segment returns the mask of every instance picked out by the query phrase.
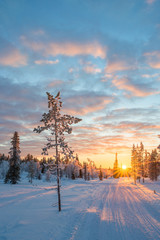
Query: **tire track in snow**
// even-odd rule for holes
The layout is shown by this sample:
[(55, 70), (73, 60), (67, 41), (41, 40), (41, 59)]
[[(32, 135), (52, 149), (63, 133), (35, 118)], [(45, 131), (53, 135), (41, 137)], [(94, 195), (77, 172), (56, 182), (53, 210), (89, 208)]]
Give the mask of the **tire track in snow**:
[[(127, 213), (123, 205), (123, 212), (124, 216), (128, 213), (126, 217), (126, 224), (131, 235), (133, 236), (135, 235), (135, 231), (137, 231), (137, 239), (141, 239), (142, 236), (145, 239), (160, 239), (160, 224), (158, 220), (154, 218), (148, 210), (148, 202), (147, 205), (147, 209), (146, 206), (146, 201), (145, 199), (143, 200), (139, 198), (139, 189), (136, 188), (136, 186), (128, 185), (125, 189), (125, 185), (122, 190), (123, 190), (124, 200), (126, 205)], [(132, 218), (130, 217), (128, 216), (132, 216)], [(132, 228), (130, 226), (131, 224)]]
[[(97, 182), (95, 188), (95, 183), (92, 187), (95, 189), (92, 192), (91, 196), (89, 196), (89, 199), (84, 199), (84, 201), (88, 200), (88, 205), (85, 209), (79, 220), (78, 224), (75, 224), (74, 229), (69, 240), (87, 240), (92, 239), (99, 240), (99, 236), (97, 235), (98, 233), (95, 228), (92, 227), (95, 225), (96, 225), (98, 229), (98, 225), (100, 224), (100, 216), (99, 218), (100, 213), (99, 208), (104, 205), (103, 204), (105, 197), (106, 194), (104, 190), (105, 190), (106, 187), (103, 182)], [(92, 228), (92, 232), (91, 230)]]
[[(79, 227), (75, 227), (75, 230), (70, 239), (71, 240), (85, 240), (92, 239), (97, 240), (101, 239), (108, 240), (118, 239), (123, 240), (136, 240), (143, 239), (147, 240), (151, 239), (158, 240), (160, 239), (160, 224), (158, 220), (148, 211), (148, 205), (151, 200), (147, 202), (146, 197), (143, 199), (141, 191), (136, 186), (121, 179), (116, 179), (109, 183), (108, 185), (107, 181), (94, 190), (94, 194), (95, 192), (96, 199), (92, 201), (89, 209), (92, 209), (88, 213), (83, 215), (83, 219), (80, 219)], [(141, 194), (141, 198), (139, 198), (139, 194)]]
[[(158, 211), (157, 210), (153, 208), (153, 206), (149, 205), (149, 201), (148, 203), (145, 198), (139, 198), (139, 189), (136, 188), (136, 185), (134, 189), (132, 186), (132, 189), (128, 190), (128, 194), (127, 197), (129, 202), (128, 205), (128, 209), (133, 212), (134, 212), (134, 220), (136, 225), (140, 224), (141, 228), (141, 232), (142, 230), (146, 234), (146, 239), (156, 239), (160, 239), (160, 216), (157, 220), (154, 216), (153, 218), (154, 212), (154, 211)], [(149, 211), (150, 208), (148, 207), (152, 207), (152, 210), (153, 211)], [(153, 234), (156, 237), (154, 238), (153, 238)]]

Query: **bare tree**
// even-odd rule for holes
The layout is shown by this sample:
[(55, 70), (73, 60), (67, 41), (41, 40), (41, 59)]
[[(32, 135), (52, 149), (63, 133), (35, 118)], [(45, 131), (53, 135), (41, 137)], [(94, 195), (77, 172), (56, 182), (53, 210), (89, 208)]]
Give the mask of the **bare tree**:
[(53, 148), (55, 151), (56, 155), (54, 156), (56, 161), (57, 177), (57, 185), (58, 201), (59, 211), (61, 211), (61, 204), (59, 175), (59, 171), (60, 153), (61, 153), (70, 157), (73, 157), (73, 152), (70, 147), (69, 149), (67, 142), (66, 144), (64, 134), (65, 132), (69, 134), (73, 133), (72, 132), (72, 128), (69, 126), (73, 124), (73, 123), (77, 123), (82, 120), (69, 115), (61, 115), (60, 111), (62, 107), (62, 101), (60, 101), (60, 93), (59, 91), (55, 98), (54, 96), (47, 92), (48, 100), (48, 108), (50, 109), (48, 113), (44, 113), (42, 116), (41, 122), (43, 122), (44, 126), (39, 126), (33, 130), (36, 131), (34, 132), (40, 133), (45, 130), (50, 130), (53, 137), (48, 137), (47, 140), (48, 141), (46, 145), (43, 149), (43, 150), (42, 154), (47, 155), (48, 155), (48, 150)]

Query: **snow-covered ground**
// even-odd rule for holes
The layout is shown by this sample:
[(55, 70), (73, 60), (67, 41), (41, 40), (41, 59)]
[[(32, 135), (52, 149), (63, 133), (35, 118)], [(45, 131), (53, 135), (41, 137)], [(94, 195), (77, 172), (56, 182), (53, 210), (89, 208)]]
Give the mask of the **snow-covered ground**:
[[(56, 204), (57, 200), (56, 188), (53, 184), (40, 181), (34, 181), (34, 186), (24, 181), (17, 185), (6, 185), (1, 182), (0, 187), (0, 240), (139, 240), (137, 239), (145, 240), (149, 239), (156, 240), (160, 240), (160, 182), (156, 183), (146, 182), (143, 184), (134, 185), (131, 179), (123, 178), (118, 179), (108, 179), (103, 181), (95, 180), (87, 182), (83, 180), (63, 180), (61, 189), (62, 195), (62, 212), (58, 213)], [(156, 189), (156, 195), (154, 192)]]

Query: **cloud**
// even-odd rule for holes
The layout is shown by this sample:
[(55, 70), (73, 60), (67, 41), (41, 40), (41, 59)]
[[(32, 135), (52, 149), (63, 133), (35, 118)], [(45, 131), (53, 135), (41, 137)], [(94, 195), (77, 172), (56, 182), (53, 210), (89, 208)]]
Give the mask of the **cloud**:
[(93, 74), (101, 73), (101, 69), (99, 68), (97, 68), (93, 66), (85, 66), (83, 69), (86, 73)]
[(142, 89), (142, 85), (140, 86), (141, 85), (131, 83), (127, 78), (121, 78), (119, 79), (114, 79), (112, 82), (117, 88), (121, 90), (125, 90), (131, 93), (132, 93), (133, 96), (140, 97), (145, 97), (151, 95), (160, 93), (160, 92), (156, 91), (152, 91), (147, 89), (145, 89), (145, 84)]
[[(85, 115), (94, 112), (99, 111), (105, 108), (107, 104), (113, 102), (113, 97), (107, 96), (103, 96), (97, 95), (94, 93), (93, 93), (87, 92), (89, 93), (85, 93), (82, 95), (77, 96), (77, 95), (66, 99), (65, 101), (64, 108), (64, 113), (65, 111), (68, 113), (74, 115)], [(72, 107), (67, 107), (70, 106)]]
[(51, 82), (48, 84), (49, 89), (51, 87), (53, 87), (58, 86), (64, 84), (64, 81), (60, 80), (55, 80)]
[(159, 73), (154, 73), (156, 74), (142, 74), (142, 77), (145, 78), (152, 78), (159, 77), (160, 75)]
[(37, 60), (36, 59), (35, 64), (40, 65), (45, 64), (49, 64), (50, 65), (59, 63), (59, 61), (57, 58), (55, 61), (51, 60)]
[(127, 70), (134, 69), (134, 66), (133, 65), (129, 65), (129, 63), (127, 63), (127, 62), (123, 60), (124, 61), (120, 60), (116, 60), (116, 61), (111, 62), (110, 61), (106, 67), (105, 71), (108, 73), (111, 73), (119, 71), (123, 71)]
[(37, 116), (36, 114), (40, 115), (40, 112), (44, 110), (45, 108), (45, 102), (47, 106), (47, 101), (45, 101), (45, 95), (43, 98), (40, 94), (41, 90), (39, 86), (36, 86), (37, 91), (34, 90), (33, 86), (31, 86), (27, 83), (26, 82), (22, 84), (14, 83), (13, 80), (7, 79), (9, 78), (4, 78), (0, 77), (0, 88), (1, 90), (0, 95), (0, 99), (1, 119), (2, 119), (6, 121), (10, 121), (14, 122), (15, 121), (23, 123), (23, 124), (29, 121), (29, 122), (35, 120)]
[(14, 49), (16, 50), (12, 50), (11, 52), (4, 54), (0, 56), (0, 64), (4, 66), (19, 67), (23, 65), (27, 65), (27, 58), (26, 56), (21, 54), (18, 50)]
[(146, 3), (150, 5), (154, 3), (156, 0), (146, 0)]
[[(23, 146), (23, 151), (25, 146), (25, 142), (29, 138), (33, 139), (30, 143), (30, 148), (26, 151), (30, 151), (33, 145), (37, 146), (39, 143), (36, 142), (38, 137), (33, 135), (33, 127), (35, 124), (38, 125), (40, 120), (43, 113), (47, 108), (47, 101), (46, 96), (41, 96), (41, 87), (36, 85), (36, 92), (32, 85), (31, 87), (27, 82), (19, 84), (10, 79), (6, 78), (0, 77), (0, 110), (1, 108), (0, 115), (0, 121), (1, 139), (0, 144), (5, 144), (4, 148), (0, 149), (0, 153), (2, 151), (8, 152), (10, 145), (10, 140), (12, 136), (14, 131), (18, 131), (20, 135), (21, 146)], [(40, 136), (38, 142), (40, 142), (41, 140)]]
[(155, 51), (151, 52), (148, 52), (144, 54), (145, 58), (146, 56), (147, 62), (149, 65), (151, 67), (155, 69), (160, 69), (160, 51)]
[[(120, 144), (124, 144), (128, 145), (128, 143), (131, 144), (138, 141), (147, 141), (153, 144), (154, 141), (157, 142), (157, 131), (158, 133), (160, 129), (160, 125), (156, 124), (151, 124), (147, 122), (139, 122), (127, 121), (123, 121), (118, 123), (117, 122), (113, 123), (106, 123), (102, 124), (99, 131), (103, 131), (104, 133), (104, 128), (106, 133), (113, 135), (112, 138)], [(116, 143), (113, 141), (114, 142), (110, 141), (107, 142), (114, 145)], [(115, 134), (121, 134), (120, 137), (115, 136)]]
[(132, 120), (133, 118), (137, 118), (135, 119), (143, 122), (147, 119), (150, 123), (152, 123), (154, 118), (158, 119), (158, 118), (160, 114), (160, 109), (155, 107), (150, 106), (152, 107), (142, 108), (121, 108), (110, 111), (108, 111), (107, 115), (103, 116), (96, 117), (95, 119), (96, 123), (97, 121), (104, 122), (109, 121), (114, 122), (112, 121), (117, 121), (117, 119), (120, 121), (128, 120)]
[[(130, 149), (130, 143), (128, 143), (128, 141), (124, 136), (120, 135), (115, 135), (113, 136), (108, 134), (108, 136), (100, 136), (97, 134), (95, 134), (94, 128), (92, 132), (83, 132), (80, 134), (76, 134), (69, 140), (76, 150), (77, 151), (81, 154), (90, 154), (92, 157), (94, 154), (98, 155), (103, 154), (101, 155), (105, 155), (109, 153), (114, 153), (118, 151), (119, 153), (122, 152), (127, 149)], [(79, 139), (81, 139), (80, 142), (82, 144), (79, 144)]]
[(25, 36), (22, 36), (21, 39), (24, 45), (36, 52), (41, 52), (46, 56), (55, 56), (59, 55), (70, 56), (72, 57), (78, 55), (91, 55), (95, 57), (95, 58), (99, 57), (103, 59), (106, 57), (106, 47), (101, 45), (97, 42), (87, 43), (65, 42), (52, 42), (46, 43), (38, 41), (32, 41), (28, 40)]
[(23, 54), (12, 44), (4, 39), (0, 38), (0, 65), (6, 66), (17, 67), (27, 65), (27, 56)]
[(20, 51), (16, 49), (12, 49), (8, 50), (9, 49), (3, 49), (3, 51), (2, 53), (0, 48), (0, 65), (7, 66), (15, 67), (19, 67), (22, 66), (27, 65), (27, 56), (24, 55), (20, 53)]
[(68, 72), (71, 73), (75, 72), (74, 71), (74, 68), (69, 68)]
[(158, 130), (159, 132), (160, 126), (160, 125), (155, 125), (154, 123), (154, 125), (147, 122), (139, 122), (127, 121), (123, 121), (125, 122), (121, 122), (116, 126), (113, 127), (119, 129), (125, 130), (123, 129), (131, 130), (129, 129), (143, 130), (141, 131), (147, 130), (152, 130), (152, 131), (156, 130), (156, 131)]

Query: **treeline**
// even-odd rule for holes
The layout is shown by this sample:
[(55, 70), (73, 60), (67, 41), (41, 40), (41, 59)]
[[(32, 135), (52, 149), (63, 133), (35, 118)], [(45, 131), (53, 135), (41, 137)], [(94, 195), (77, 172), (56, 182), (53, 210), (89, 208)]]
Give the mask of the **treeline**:
[[(39, 179), (39, 180), (43, 178), (44, 180), (49, 181), (53, 180), (56, 176), (56, 163), (54, 159), (50, 157), (46, 158), (47, 157), (44, 157), (40, 160), (32, 155), (31, 154), (27, 154), (27, 156), (23, 158), (20, 158), (19, 164), (20, 170), (20, 174), (21, 176), (24, 172), (24, 176), (27, 176), (29, 181), (32, 183), (33, 179)], [(88, 159), (87, 162), (80, 163), (79, 159), (77, 154), (74, 160), (73, 158), (72, 160), (67, 157), (65, 158), (61, 158), (59, 162), (59, 169), (60, 177), (65, 177), (69, 179), (73, 179), (82, 178), (86, 180), (97, 178), (100, 174), (100, 178), (102, 174), (101, 171), (96, 166), (94, 162)], [(0, 179), (5, 179), (10, 166), (12, 159), (8, 156), (3, 155), (5, 154), (0, 154)]]
[[(50, 181), (56, 178), (57, 172), (56, 173), (57, 167), (56, 160), (51, 157), (44, 157), (40, 160), (32, 155), (27, 153), (27, 156), (23, 158), (20, 157), (20, 144), (19, 139), (18, 132), (15, 132), (11, 141), (12, 146), (10, 149), (9, 156), (5, 156), (4, 154), (0, 154), (0, 179), (3, 179), (5, 183), (10, 183), (15, 184), (20, 181), (20, 174), (27, 173), (23, 175), (28, 176), (29, 182), (33, 183), (32, 182), (34, 178), (39, 179), (45, 179), (46, 181)], [(59, 173), (60, 177), (65, 177), (70, 179), (83, 178), (86, 180), (97, 178), (99, 176), (102, 181), (102, 170), (97, 168), (94, 162), (89, 159), (82, 164), (79, 159), (77, 154), (75, 158), (71, 158), (67, 155), (63, 157), (58, 159), (59, 163)]]
[(150, 152), (147, 152), (149, 151), (145, 149), (143, 144), (141, 141), (140, 145), (135, 146), (133, 143), (131, 158), (132, 173), (134, 178), (134, 182), (136, 183), (137, 178), (140, 182), (141, 178), (143, 182), (146, 177), (148, 177), (153, 181), (157, 181), (158, 177), (160, 174), (160, 155), (157, 151), (157, 149), (155, 149)]

